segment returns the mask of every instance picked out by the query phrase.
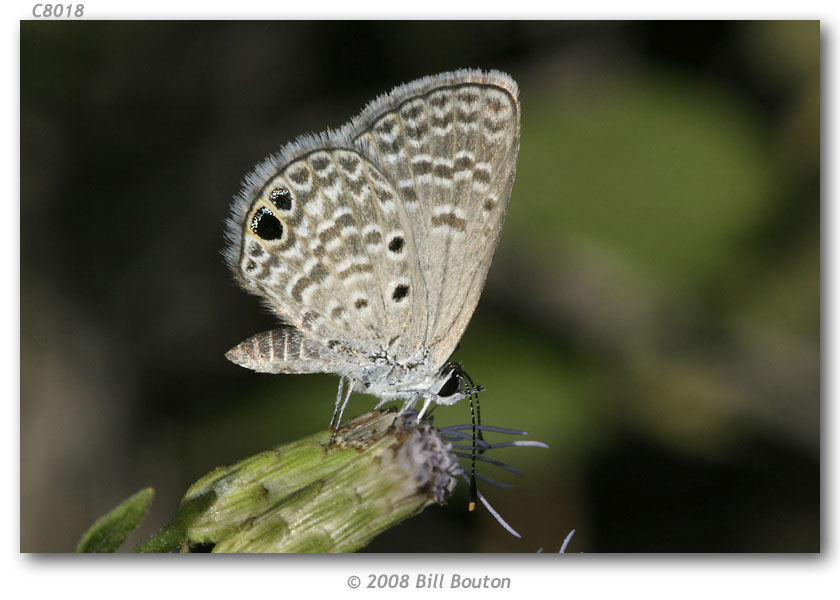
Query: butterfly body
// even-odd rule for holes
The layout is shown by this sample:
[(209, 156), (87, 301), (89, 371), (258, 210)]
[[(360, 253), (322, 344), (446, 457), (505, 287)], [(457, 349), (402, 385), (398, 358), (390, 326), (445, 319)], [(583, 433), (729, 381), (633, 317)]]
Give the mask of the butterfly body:
[[(315, 350), (316, 346), (292, 342), (290, 354), (287, 334), (290, 330), (287, 328), (260, 333), (244, 341), (229, 351), (226, 356), (235, 363), (258, 372), (279, 373), (333, 372), (355, 382), (355, 390), (381, 398), (382, 403), (398, 399), (412, 399), (416, 401), (433, 401), (439, 404), (451, 405), (466, 395), (457, 390), (447, 393), (444, 387), (452, 376), (452, 367), (448, 364), (436, 369), (421, 357), (403, 364), (388, 355), (371, 356), (360, 360), (347, 360), (345, 352), (325, 349)], [(299, 370), (294, 368), (295, 358), (304, 363)]]
[(228, 221), (226, 258), (240, 284), (263, 300), (287, 325), (245, 340), (226, 354), (231, 361), (260, 372), (283, 373), (330, 372), (347, 379), (353, 389), (376, 395), (383, 402), (404, 398), (407, 407), (417, 402), (451, 404), (464, 396), (458, 385), (458, 372), (447, 362), (466, 327), (478, 301), (502, 227), (515, 172), (519, 143), (518, 87), (508, 75), (493, 71), (462, 70), (428, 77), (398, 87), (370, 103), (359, 115), (339, 130), (300, 138), (263, 162), (246, 179)]

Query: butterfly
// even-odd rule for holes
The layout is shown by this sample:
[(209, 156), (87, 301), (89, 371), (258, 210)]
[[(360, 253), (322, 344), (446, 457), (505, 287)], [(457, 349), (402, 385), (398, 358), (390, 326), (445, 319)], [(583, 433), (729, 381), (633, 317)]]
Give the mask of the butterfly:
[(379, 405), (401, 398), (404, 411), (422, 402), (418, 421), (432, 403), (450, 405), (478, 390), (460, 366), (449, 360), (468, 324), (480, 296), (500, 236), (514, 180), (519, 147), (520, 109), (517, 82), (502, 72), (464, 69), (421, 78), (399, 86), (370, 102), (362, 112), (339, 129), (298, 138), (259, 164), (245, 179), (233, 203), (226, 230), (226, 260), (240, 285), (263, 301), (280, 319), (283, 326), (252, 336), (231, 349), (225, 356), (238, 365), (263, 373), (334, 373), (340, 377), (332, 425), (336, 428), (354, 389), (379, 397)]

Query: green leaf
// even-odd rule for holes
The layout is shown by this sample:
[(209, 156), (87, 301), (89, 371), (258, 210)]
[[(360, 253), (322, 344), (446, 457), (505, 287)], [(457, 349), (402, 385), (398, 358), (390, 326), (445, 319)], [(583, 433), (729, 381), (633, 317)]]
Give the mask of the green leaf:
[(76, 553), (113, 553), (125, 540), (144, 518), (151, 504), (154, 494), (153, 488), (147, 488), (135, 494), (95, 522), (83, 535), (76, 549)]

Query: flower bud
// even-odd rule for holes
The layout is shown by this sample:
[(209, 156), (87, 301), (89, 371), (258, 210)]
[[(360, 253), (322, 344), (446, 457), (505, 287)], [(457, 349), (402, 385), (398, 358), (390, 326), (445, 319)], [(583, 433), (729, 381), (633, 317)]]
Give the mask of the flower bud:
[(379, 533), (435, 503), (442, 504), (452, 491), (462, 470), (451, 448), (428, 418), (418, 423), (414, 417), (397, 417), (394, 411), (377, 411), (359, 417), (340, 429), (329, 447), (330, 432), (326, 431), (254, 456), (231, 466), (218, 468), (194, 484), (184, 497), (177, 520), (190, 545), (212, 545), (213, 552), (350, 552), (364, 546)]

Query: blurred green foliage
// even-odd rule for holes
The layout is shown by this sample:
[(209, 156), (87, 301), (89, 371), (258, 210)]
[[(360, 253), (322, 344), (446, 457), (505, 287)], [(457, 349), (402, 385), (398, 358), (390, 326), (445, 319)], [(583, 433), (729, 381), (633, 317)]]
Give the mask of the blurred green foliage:
[[(481, 302), (456, 357), (487, 390), (481, 397), (485, 423), (524, 429), (552, 450), (499, 454), (526, 472), (513, 489), (485, 491), (524, 539), (513, 540), (486, 514), (467, 515), (463, 489), (444, 510), (432, 508), (374, 541), (371, 551), (532, 551), (558, 547), (570, 529), (578, 529), (570, 551), (819, 551), (820, 287), (820, 23), (812, 22), (401, 23), (77, 24), (23, 23), (21, 36), (22, 487), (23, 499), (39, 498), (48, 474), (68, 467), (55, 457), (74, 444), (83, 449), (69, 472), (88, 486), (74, 497), (83, 524), (138, 485), (153, 482), (171, 507), (186, 486), (209, 469), (321, 429), (329, 420), (337, 379), (329, 375), (265, 377), (225, 364), (222, 353), (239, 341), (276, 323), (254, 300), (232, 286), (219, 258), (221, 222), (238, 179), (263, 156), (300, 133), (341, 124), (375, 94), (417, 76), (464, 66), (505, 69), (521, 87), (522, 131), (518, 172), (501, 243)], [(22, 547), (59, 550), (64, 542), (39, 529), (45, 503), (22, 501)], [(112, 440), (86, 433), (104, 428), (77, 416), (61, 428), (62, 406), (87, 406), (116, 425)], [(468, 421), (467, 406), (436, 409), (438, 425)], [(368, 411), (374, 400), (354, 395), (349, 417)], [(49, 444), (27, 445), (36, 426), (52, 431)]]

